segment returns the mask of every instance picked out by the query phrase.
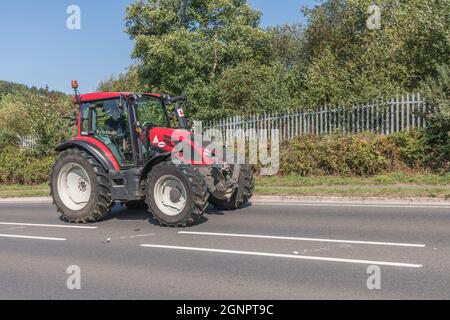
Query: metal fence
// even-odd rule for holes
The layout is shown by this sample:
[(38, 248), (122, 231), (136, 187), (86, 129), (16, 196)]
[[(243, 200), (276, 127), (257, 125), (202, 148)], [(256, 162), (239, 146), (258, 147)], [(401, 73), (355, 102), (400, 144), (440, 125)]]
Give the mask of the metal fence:
[(257, 131), (279, 129), (280, 140), (287, 140), (304, 135), (324, 135), (336, 132), (352, 134), (366, 131), (382, 134), (386, 134), (418, 128), (426, 128), (426, 115), (431, 112), (430, 108), (418, 93), (402, 95), (391, 99), (380, 99), (376, 101), (347, 108), (324, 106), (320, 110), (312, 112), (299, 110), (293, 111), (268, 113), (252, 115), (231, 117), (209, 121), (203, 124), (204, 129), (216, 129), (243, 133), (252, 130)]
[(19, 147), (23, 148), (34, 149), (38, 140), (38, 137), (35, 135), (28, 135), (24, 136), (19, 136)]

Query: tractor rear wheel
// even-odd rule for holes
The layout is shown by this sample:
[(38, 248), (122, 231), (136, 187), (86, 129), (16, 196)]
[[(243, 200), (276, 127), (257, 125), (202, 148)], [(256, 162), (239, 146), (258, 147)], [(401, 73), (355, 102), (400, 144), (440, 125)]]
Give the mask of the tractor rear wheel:
[(209, 201), (216, 209), (231, 210), (235, 210), (243, 207), (248, 204), (249, 201), (253, 194), (255, 183), (252, 167), (248, 165), (239, 165), (233, 169), (235, 170), (239, 170), (238, 177), (238, 186), (233, 192), (230, 197), (226, 197), (220, 194), (211, 194)]
[(73, 223), (87, 223), (99, 221), (105, 217), (111, 210), (113, 203), (111, 196), (111, 182), (107, 174), (101, 164), (93, 157), (85, 151), (77, 149), (67, 149), (59, 154), (53, 167), (50, 176), (50, 182), (51, 195), (58, 212), (62, 214), (62, 218), (67, 221)]
[(188, 165), (176, 165), (171, 162), (165, 161), (155, 166), (149, 174), (147, 181), (146, 201), (151, 212), (160, 225), (170, 227), (185, 227), (194, 224), (197, 220), (201, 218), (208, 204), (208, 192), (206, 183), (202, 175), (194, 168)]

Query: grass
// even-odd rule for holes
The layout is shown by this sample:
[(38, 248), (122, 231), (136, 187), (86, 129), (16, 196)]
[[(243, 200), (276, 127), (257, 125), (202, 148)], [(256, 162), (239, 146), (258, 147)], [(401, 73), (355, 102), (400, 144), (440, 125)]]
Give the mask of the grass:
[(49, 196), (49, 188), (48, 184), (42, 184), (40, 185), (0, 185), (0, 198), (5, 198), (26, 197), (32, 197)]
[[(258, 177), (256, 180), (256, 195), (314, 196), (371, 197), (418, 198), (442, 198), (446, 199), (450, 198), (450, 174), (444, 175), (426, 174), (428, 173), (416, 174), (411, 174), (400, 172), (396, 173), (381, 175), (372, 177), (338, 177), (330, 176), (312, 177), (290, 176)], [(24, 197), (49, 196), (49, 189), (47, 184), (33, 186), (25, 185), (0, 185), (0, 198), (17, 197)]]
[(315, 177), (287, 176), (263, 177), (258, 177), (256, 185), (256, 194), (263, 195), (320, 196), (366, 197), (423, 198), (450, 198), (450, 175), (418, 174), (409, 174), (401, 172), (371, 177), (335, 177), (331, 176)]

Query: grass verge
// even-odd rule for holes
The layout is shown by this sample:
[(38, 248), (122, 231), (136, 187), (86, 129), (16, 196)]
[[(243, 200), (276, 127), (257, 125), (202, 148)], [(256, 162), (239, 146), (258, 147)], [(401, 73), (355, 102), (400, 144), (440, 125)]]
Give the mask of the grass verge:
[(450, 198), (450, 175), (418, 174), (394, 173), (370, 177), (335, 177), (331, 176), (313, 177), (290, 176), (258, 177), (256, 185), (256, 194), (263, 195), (318, 196), (366, 197), (420, 198), (441, 198), (446, 199)]
[(49, 188), (48, 184), (42, 184), (40, 185), (0, 185), (0, 198), (5, 198), (26, 197), (34, 197), (49, 196)]
[[(409, 174), (401, 172), (371, 177), (338, 177), (330, 176), (312, 177), (290, 176), (258, 177), (256, 180), (256, 195), (314, 196), (370, 197), (416, 198), (441, 198), (446, 199), (450, 198), (450, 174), (442, 176), (431, 174)], [(0, 198), (17, 197), (26, 197), (49, 196), (49, 189), (47, 184), (33, 186), (27, 185), (0, 185)]]

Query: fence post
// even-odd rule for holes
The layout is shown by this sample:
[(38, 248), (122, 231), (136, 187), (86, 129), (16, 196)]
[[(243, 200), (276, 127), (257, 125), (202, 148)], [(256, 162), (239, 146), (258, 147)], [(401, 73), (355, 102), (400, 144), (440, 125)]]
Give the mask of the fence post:
[(416, 95), (414, 94), (412, 94), (412, 111), (411, 109), (412, 115), (412, 128), (415, 129), (416, 127)]
[(418, 93), (417, 96), (417, 103), (418, 119), (417, 117), (418, 126), (419, 128), (423, 127), (423, 124), (421, 120), (422, 120), (422, 116), (421, 112), (422, 113), (420, 101), (420, 93)]
[(401, 130), (404, 131), (405, 127), (404, 114), (405, 104), (404, 106), (405, 102), (404, 95), (402, 95), (401, 102)]
[(394, 133), (395, 132), (394, 117), (394, 100), (392, 97), (391, 100), (389, 104), (390, 106), (390, 133)]
[[(426, 102), (427, 101), (421, 100), (423, 111), (423, 117), (422, 121), (423, 123), (423, 127), (426, 127), (427, 125), (428, 108), (428, 106)], [(420, 95), (419, 98), (420, 100)]]
[(409, 131), (410, 129), (410, 96), (408, 92), (407, 94), (406, 111), (406, 130)]

